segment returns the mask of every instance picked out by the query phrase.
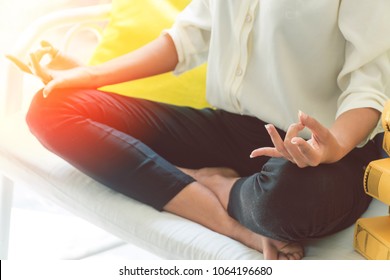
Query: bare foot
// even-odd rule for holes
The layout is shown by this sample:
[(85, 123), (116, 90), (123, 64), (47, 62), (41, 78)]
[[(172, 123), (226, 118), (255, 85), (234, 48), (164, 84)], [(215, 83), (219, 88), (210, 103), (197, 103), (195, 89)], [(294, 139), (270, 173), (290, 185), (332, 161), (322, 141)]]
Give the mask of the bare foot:
[(235, 182), (239, 179), (239, 174), (232, 169), (223, 167), (212, 167), (208, 168), (204, 168), (196, 170), (194, 169), (178, 168), (183, 172), (191, 176), (198, 182), (205, 186), (213, 192), (218, 198), (225, 210), (227, 210), (229, 196), (231, 189)]
[[(243, 236), (241, 226), (236, 225), (225, 233), (224, 234), (242, 242), (244, 244), (251, 248), (263, 253), (266, 260), (298, 260), (303, 258), (304, 254), (304, 248), (298, 243), (285, 242), (269, 238), (253, 232), (247, 229), (245, 231), (245, 236)], [(233, 185), (239, 177), (237, 173), (233, 170), (228, 168), (203, 168), (198, 170), (179, 168), (181, 170), (185, 173), (193, 177), (198, 182), (214, 193), (226, 212), (230, 191)], [(236, 228), (240, 230), (236, 232)]]
[(279, 249), (278, 250), (279, 259), (298, 260), (302, 259), (304, 256), (304, 249), (302, 245), (296, 242), (292, 243), (289, 243), (287, 244), (283, 247)]
[(255, 249), (263, 253), (264, 259), (269, 260), (301, 260), (304, 256), (304, 249), (302, 245), (296, 242), (286, 242), (273, 239), (264, 236), (256, 233), (252, 232), (252, 236), (243, 243), (250, 247)]
[(304, 256), (304, 249), (302, 245), (296, 242), (286, 242), (273, 239), (264, 236), (249, 230), (246, 236), (243, 240), (241, 235), (240, 238), (235, 238), (233, 233), (233, 238), (241, 241), (245, 245), (260, 252), (264, 254), (264, 259), (269, 260), (301, 260)]
[(191, 176), (197, 180), (201, 180), (211, 176), (218, 175), (231, 178), (235, 178), (239, 177), (239, 174), (234, 170), (230, 168), (224, 167), (209, 167), (198, 169), (190, 169), (178, 167), (178, 169)]

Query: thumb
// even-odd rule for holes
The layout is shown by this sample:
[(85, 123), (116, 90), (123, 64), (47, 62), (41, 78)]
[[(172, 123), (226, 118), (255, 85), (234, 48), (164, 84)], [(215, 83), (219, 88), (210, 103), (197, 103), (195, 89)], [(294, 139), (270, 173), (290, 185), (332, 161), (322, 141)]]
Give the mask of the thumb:
[(57, 80), (54, 79), (47, 83), (43, 90), (43, 94), (44, 98), (47, 98), (51, 92), (55, 89), (60, 87), (61, 86), (61, 82)]

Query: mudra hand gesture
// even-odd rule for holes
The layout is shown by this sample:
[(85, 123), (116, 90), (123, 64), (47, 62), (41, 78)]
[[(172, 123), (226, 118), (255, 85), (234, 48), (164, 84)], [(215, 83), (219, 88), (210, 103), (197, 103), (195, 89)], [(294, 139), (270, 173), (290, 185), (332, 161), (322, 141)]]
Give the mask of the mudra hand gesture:
[[(330, 163), (338, 161), (342, 156), (342, 149), (341, 145), (331, 131), (325, 127), (315, 119), (301, 112), (298, 113), (299, 122), (291, 125), (288, 129), (284, 141), (281, 137), (274, 126), (270, 124), (266, 125), (267, 132), (268, 132), (275, 147), (265, 147), (254, 150), (251, 154), (251, 157), (265, 156), (274, 157), (282, 157), (296, 164), (298, 167), (317, 166), (322, 163)], [(298, 133), (305, 128), (306, 126), (311, 132), (311, 137), (308, 141), (298, 136)]]
[[(45, 86), (43, 93), (46, 98), (51, 93), (54, 88), (86, 87), (90, 85), (85, 83), (86, 74), (83, 65), (78, 61), (72, 57), (61, 52), (46, 41), (41, 41), (39, 49), (29, 54), (29, 62), (26, 64), (17, 58), (11, 55), (7, 55), (6, 57), (16, 64), (22, 71), (36, 76), (41, 79)], [(45, 64), (45, 58), (50, 60)]]

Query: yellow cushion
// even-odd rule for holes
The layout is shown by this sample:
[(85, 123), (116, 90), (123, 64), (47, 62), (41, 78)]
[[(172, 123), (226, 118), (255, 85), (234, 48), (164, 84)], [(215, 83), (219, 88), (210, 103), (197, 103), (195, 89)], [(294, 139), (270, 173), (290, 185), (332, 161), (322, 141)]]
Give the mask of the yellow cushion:
[[(113, 0), (112, 6), (111, 18), (107, 26), (104, 31), (102, 40), (96, 49), (91, 59), (90, 64), (95, 65), (101, 63), (140, 47), (149, 42), (161, 34), (162, 30), (170, 27), (178, 13), (191, 1), (189, 0)], [(205, 97), (205, 77), (206, 67), (203, 65), (177, 77), (170, 73), (160, 75), (135, 81), (103, 87), (102, 90), (137, 97), (179, 105), (184, 105), (199, 108), (208, 106)]]

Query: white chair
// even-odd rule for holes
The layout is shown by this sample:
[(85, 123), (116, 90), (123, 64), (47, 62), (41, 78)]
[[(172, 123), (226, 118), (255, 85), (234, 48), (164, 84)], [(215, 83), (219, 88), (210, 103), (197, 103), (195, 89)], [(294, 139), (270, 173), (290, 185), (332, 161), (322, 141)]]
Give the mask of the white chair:
[[(23, 92), (24, 75), (10, 63), (7, 67), (7, 82), (0, 127), (0, 172), (1, 176), (0, 195), (0, 259), (7, 259), (10, 219), (12, 203), (13, 182), (23, 182), (28, 184), (33, 190), (75, 214), (128, 242), (136, 245), (164, 258), (175, 259), (263, 259), (261, 254), (237, 242), (190, 221), (168, 213), (156, 211), (149, 207), (115, 192), (96, 182), (80, 172), (63, 160), (43, 148), (30, 133), (24, 121), (25, 111), (22, 105), (28, 103), (33, 92)], [(24, 34), (15, 49), (14, 54), (24, 58), (32, 45), (44, 38), (47, 31), (62, 28), (68, 29), (69, 38), (76, 32), (93, 24), (105, 22), (109, 19), (110, 5), (100, 5), (84, 8), (78, 8), (54, 13), (38, 19)], [(351, 227), (337, 234), (318, 240), (306, 242), (306, 259), (363, 259), (353, 248), (353, 225)], [(387, 212), (386, 206), (375, 200), (370, 207), (365, 216), (377, 216)]]

